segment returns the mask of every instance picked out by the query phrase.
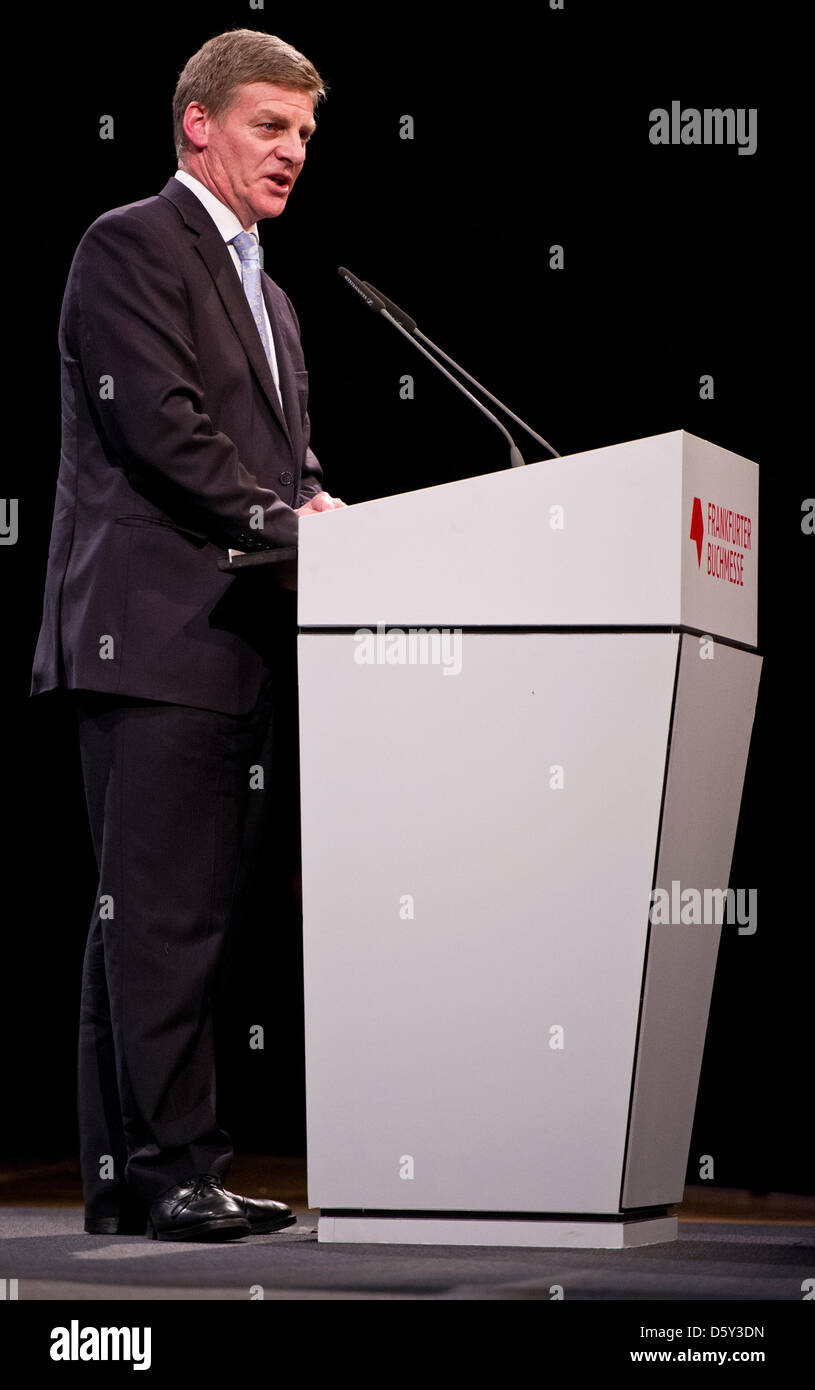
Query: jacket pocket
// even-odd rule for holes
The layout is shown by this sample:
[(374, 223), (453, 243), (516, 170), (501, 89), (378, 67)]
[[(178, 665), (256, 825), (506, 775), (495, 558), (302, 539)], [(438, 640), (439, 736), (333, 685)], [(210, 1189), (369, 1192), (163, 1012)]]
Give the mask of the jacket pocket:
[(156, 526), (175, 532), (199, 543), (204, 543), (209, 539), (207, 535), (190, 527), (186, 527), (162, 518), (153, 517), (142, 514), (127, 514), (116, 517), (116, 523), (132, 527), (145, 526)]

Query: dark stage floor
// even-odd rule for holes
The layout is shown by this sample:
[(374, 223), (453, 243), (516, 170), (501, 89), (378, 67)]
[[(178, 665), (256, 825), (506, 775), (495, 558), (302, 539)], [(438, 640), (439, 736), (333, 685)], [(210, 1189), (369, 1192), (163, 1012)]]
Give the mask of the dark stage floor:
[(567, 1300), (801, 1301), (803, 1281), (815, 1271), (815, 1198), (772, 1194), (762, 1198), (724, 1189), (691, 1187), (677, 1212), (680, 1222), (678, 1241), (623, 1251), (330, 1244), (317, 1242), (317, 1212), (307, 1208), (304, 1159), (236, 1159), (226, 1184), (234, 1190), (287, 1201), (298, 1214), (297, 1225), (283, 1232), (221, 1245), (159, 1242), (142, 1237), (87, 1236), (82, 1229), (83, 1213), (75, 1163), (45, 1164), (7, 1173), (0, 1183), (0, 1278), (14, 1279), (19, 1300), (244, 1300), (261, 1295), (268, 1300), (551, 1300), (553, 1285), (560, 1285)]

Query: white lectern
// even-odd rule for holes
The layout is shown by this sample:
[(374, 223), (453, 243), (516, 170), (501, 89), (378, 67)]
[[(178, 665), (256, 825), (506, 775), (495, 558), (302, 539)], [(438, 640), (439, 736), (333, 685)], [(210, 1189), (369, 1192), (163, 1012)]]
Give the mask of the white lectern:
[(359, 504), (300, 523), (298, 586), (308, 1175), (308, 1205), (320, 1209), (320, 1241), (617, 1247), (676, 1238), (675, 1203), (681, 1201), (720, 933), (753, 930), (726, 896), (761, 664), (756, 647), (757, 465), (681, 431)]

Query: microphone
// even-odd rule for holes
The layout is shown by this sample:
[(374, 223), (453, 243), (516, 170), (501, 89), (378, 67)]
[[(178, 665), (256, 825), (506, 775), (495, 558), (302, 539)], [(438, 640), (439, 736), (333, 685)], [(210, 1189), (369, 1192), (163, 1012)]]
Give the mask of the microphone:
[(439, 347), (417, 328), (416, 321), (408, 315), (368, 282), (364, 280), (363, 285), (380, 299), (391, 316), (410, 334), (414, 334), (441, 357), (497, 407), (547, 450), (548, 454), (554, 458), (561, 457), (550, 444), (533, 430)]
[(382, 297), (344, 267), (338, 267), (338, 273), (372, 311), (381, 315), (389, 321), (460, 391), (502, 432), (510, 446), (510, 462), (512, 467), (524, 466), (525, 461), (513, 438), (503, 424), (414, 338), (412, 332), (408, 331), (388, 309)]

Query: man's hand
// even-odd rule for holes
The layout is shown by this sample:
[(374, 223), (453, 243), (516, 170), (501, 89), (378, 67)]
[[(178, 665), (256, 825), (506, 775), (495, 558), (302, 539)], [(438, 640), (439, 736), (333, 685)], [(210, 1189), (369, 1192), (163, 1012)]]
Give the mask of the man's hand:
[(333, 497), (325, 491), (320, 491), (301, 507), (294, 509), (298, 515), (303, 516), (347, 506), (341, 499)]

